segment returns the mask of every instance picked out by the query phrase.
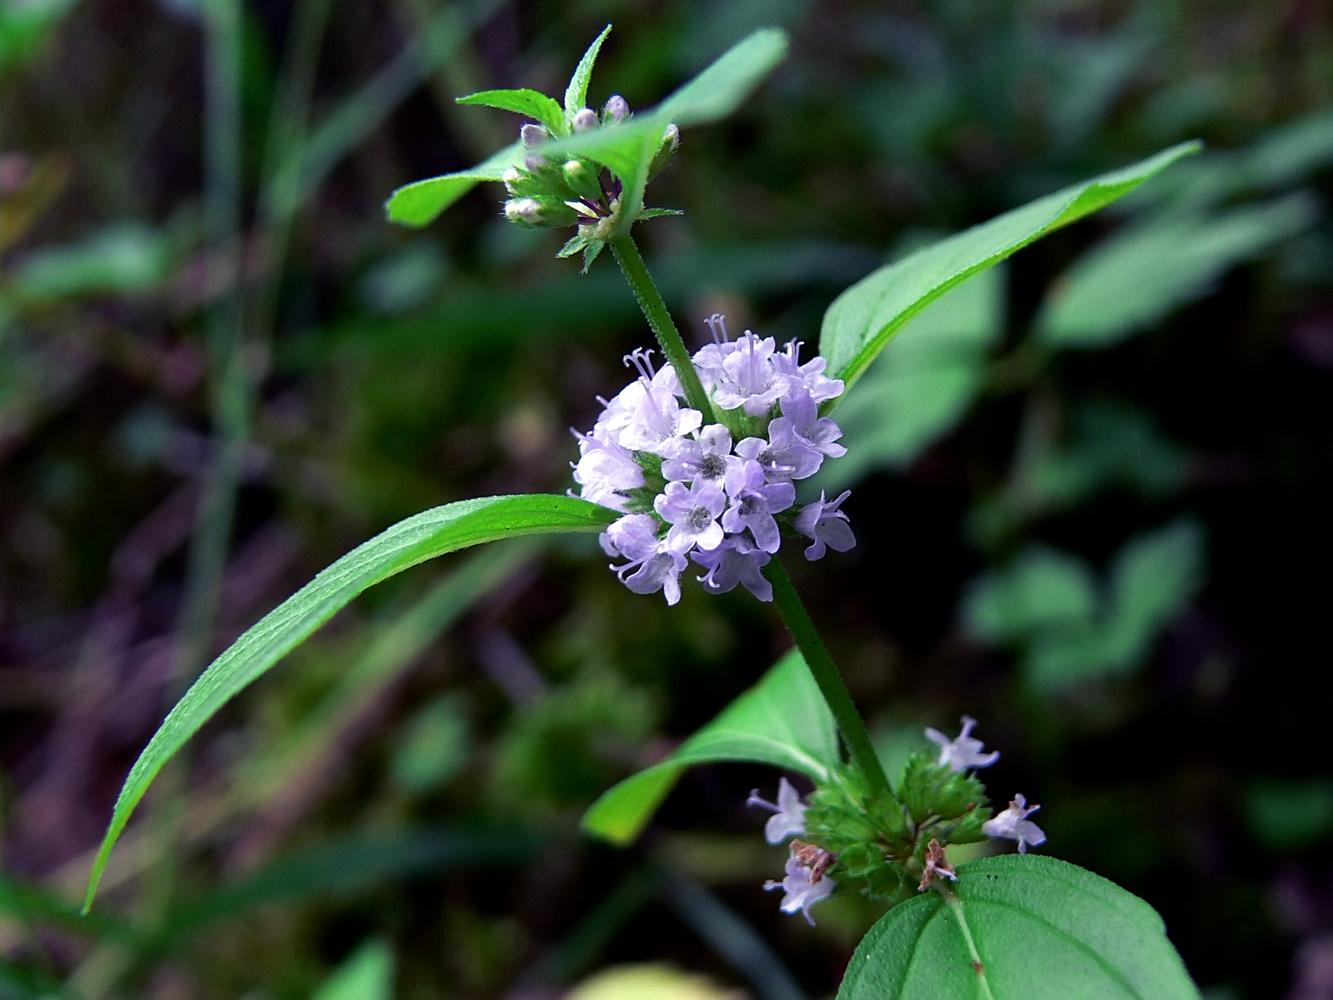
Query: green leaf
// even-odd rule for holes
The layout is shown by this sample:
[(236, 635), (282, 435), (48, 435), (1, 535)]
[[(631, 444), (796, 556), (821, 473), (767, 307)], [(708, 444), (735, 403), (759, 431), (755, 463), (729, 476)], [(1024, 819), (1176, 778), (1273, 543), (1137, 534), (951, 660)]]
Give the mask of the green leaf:
[(566, 114), (571, 118), (585, 106), (587, 90), (596, 59), (603, 43), (613, 28), (609, 23), (585, 52), (574, 72), (567, 87), (564, 98)]
[(684, 742), (670, 757), (609, 789), (589, 809), (581, 822), (586, 831), (622, 846), (636, 838), (686, 767), (699, 764), (732, 761), (758, 762), (803, 773), (816, 780), (826, 780), (840, 759), (834, 720), (802, 656), (794, 649), (769, 671), (758, 684), (741, 695), (716, 718)]
[(1148, 904), (1099, 876), (1050, 857), (1009, 855), (959, 865), (956, 894), (951, 900), (938, 893), (926, 893), (896, 907), (875, 924), (857, 948), (837, 996), (838, 1000), (1186, 1000), (1199, 1000), (1199, 994), (1168, 938), (1160, 917)]
[(456, 550), (505, 538), (545, 533), (601, 531), (619, 516), (617, 512), (571, 496), (521, 495), (459, 501), (423, 512), (398, 523), (344, 556), (246, 632), (206, 669), (173, 709), (131, 769), (115, 805), (111, 822), (93, 866), (84, 907), (89, 907), (111, 851), (134, 810), (158, 772), (179, 749), (218, 710), (364, 590), (420, 562)]
[(1194, 142), (1177, 145), (1139, 163), (1072, 186), (981, 224), (878, 270), (843, 292), (826, 311), (821, 331), (820, 352), (828, 361), (829, 375), (846, 380), (849, 388), (906, 322), (950, 288), (1049, 233), (1111, 203), (1184, 156), (1195, 153), (1201, 146)]
[(416, 228), (427, 225), (480, 181), (499, 181), (507, 169), (521, 161), (523, 153), (521, 144), (516, 143), (501, 150), (482, 163), (468, 170), (421, 180), (398, 188), (385, 203), (386, 214), (389, 221)]
[(359, 949), (323, 983), (313, 995), (311, 1000), (391, 1000), (393, 991), (394, 955), (384, 942), (373, 941), (364, 945)]
[(21, 260), (13, 271), (13, 294), (22, 302), (43, 303), (91, 295), (139, 295), (152, 291), (166, 279), (172, 263), (166, 233), (134, 223), (118, 223), (95, 231), (76, 244), (35, 250)]
[(954, 427), (973, 401), (983, 382), (985, 353), (1002, 332), (1004, 297), (1001, 267), (982, 272), (953, 289), (919, 313), (889, 345), (867, 373), (857, 394), (838, 410), (847, 456), (824, 465), (817, 485), (833, 495), (875, 469), (904, 466)]
[(788, 38), (783, 30), (776, 28), (763, 28), (755, 31), (729, 49), (697, 76), (673, 93), (655, 110), (654, 115), (666, 122), (673, 122), (680, 126), (716, 121), (733, 113), (763, 78), (787, 56)]
[(537, 91), (525, 89), (503, 89), (484, 91), (456, 99), (456, 103), (467, 105), (479, 105), (517, 113), (532, 118), (543, 125), (554, 136), (562, 136), (568, 133), (568, 125), (560, 105), (553, 99)]
[(1088, 251), (1055, 286), (1044, 307), (1036, 328), (1039, 339), (1056, 348), (1091, 348), (1117, 343), (1159, 321), (1173, 310), (1207, 294), (1228, 270), (1259, 255), (1309, 226), (1318, 216), (1318, 207), (1309, 196), (1295, 195), (1266, 204), (1233, 209), (1211, 216), (1168, 217), (1122, 231)]
[(1041, 547), (1026, 550), (1011, 567), (1001, 572), (986, 574), (971, 586), (964, 601), (963, 620), (971, 633), (990, 642), (1003, 643), (1017, 640), (1044, 629), (1059, 630), (1090, 625), (1098, 602), (1092, 572), (1083, 560), (1052, 549)]

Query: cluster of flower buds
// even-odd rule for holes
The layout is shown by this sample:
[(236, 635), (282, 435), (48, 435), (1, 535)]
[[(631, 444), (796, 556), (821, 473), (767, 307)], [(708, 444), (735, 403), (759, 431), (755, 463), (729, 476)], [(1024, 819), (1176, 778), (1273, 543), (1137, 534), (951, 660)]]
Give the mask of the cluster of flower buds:
[[(509, 195), (504, 208), (507, 219), (527, 228), (562, 228), (578, 224), (580, 232), (560, 253), (564, 257), (610, 236), (620, 217), (622, 182), (590, 160), (576, 156), (548, 158), (542, 149), (554, 138), (542, 124), (530, 123), (522, 126), (519, 137), (524, 150), (523, 165), (511, 167), (502, 177)], [(619, 123), (631, 115), (626, 100), (617, 94), (609, 99), (600, 113), (585, 107), (568, 119), (571, 132), (576, 135), (609, 124)], [(649, 169), (649, 180), (668, 165), (679, 146), (679, 129), (673, 124), (667, 127)]]
[(790, 839), (784, 879), (766, 881), (764, 888), (785, 890), (779, 907), (786, 913), (802, 912), (813, 925), (809, 907), (831, 895), (839, 882), (893, 905), (944, 880), (957, 881), (958, 875), (946, 858), (945, 847), (952, 843), (975, 843), (988, 836), (1017, 840), (1020, 854), (1047, 839), (1039, 827), (1027, 818), (1038, 806), (1029, 807), (1020, 793), (1006, 810), (991, 818), (983, 786), (970, 771), (996, 763), (999, 752), (984, 753), (982, 742), (970, 735), (977, 722), (964, 715), (962, 732), (953, 740), (932, 728), (925, 735), (940, 747), (938, 761), (914, 752), (905, 764), (894, 793), (886, 798), (868, 796), (857, 773), (847, 770), (816, 789), (807, 803), (784, 777), (780, 779), (777, 803), (766, 801), (754, 790), (746, 803), (772, 812), (765, 826), (765, 839), (774, 846)]
[(704, 425), (704, 414), (687, 406), (681, 383), (670, 364), (654, 370), (645, 350), (625, 358), (639, 369), (639, 377), (608, 402), (589, 434), (577, 434), (581, 456), (572, 473), (583, 498), (625, 513), (600, 536), (604, 551), (625, 562), (611, 566), (634, 593), (663, 592), (669, 605), (680, 600), (680, 577), (691, 558), (705, 573), (698, 579), (711, 593), (727, 592), (740, 583), (761, 600), (772, 601), (772, 587), (761, 571), (779, 549), (783, 533), (807, 539), (806, 558), (820, 559), (829, 548), (844, 552), (856, 543), (841, 505), (849, 494), (797, 506), (794, 482), (814, 475), (826, 458), (845, 454), (836, 422), (819, 414), (819, 404), (842, 393), (844, 382), (824, 376), (824, 358), (800, 364), (797, 340), (777, 351), (773, 338), (761, 338), (749, 331), (735, 341), (728, 338), (723, 317), (715, 315), (707, 321), (715, 339), (693, 355), (693, 363), (721, 423)]

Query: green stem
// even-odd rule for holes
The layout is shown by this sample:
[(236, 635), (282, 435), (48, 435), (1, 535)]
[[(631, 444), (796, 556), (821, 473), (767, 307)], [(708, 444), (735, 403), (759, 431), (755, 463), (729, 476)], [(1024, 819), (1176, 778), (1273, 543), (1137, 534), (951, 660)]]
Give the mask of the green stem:
[(869, 783), (873, 795), (889, 795), (891, 791), (887, 777), (875, 751), (868, 732), (838, 669), (815, 627), (789, 577), (778, 559), (774, 558), (766, 565), (765, 574), (773, 586), (775, 606), (793, 637), (831, 711), (851, 754), (853, 761)]
[(689, 405), (703, 414), (705, 424), (717, 422), (706, 394), (691, 361), (689, 353), (661, 297), (631, 236), (627, 234), (610, 239), (609, 245), (668, 361), (672, 365), (680, 380)]

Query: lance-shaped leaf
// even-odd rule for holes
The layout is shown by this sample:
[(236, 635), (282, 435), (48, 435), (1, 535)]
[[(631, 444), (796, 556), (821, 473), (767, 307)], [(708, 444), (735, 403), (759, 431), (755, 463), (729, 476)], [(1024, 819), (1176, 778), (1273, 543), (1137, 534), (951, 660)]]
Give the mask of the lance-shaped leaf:
[(687, 766), (720, 762), (758, 762), (803, 773), (816, 780), (826, 780), (840, 761), (835, 722), (802, 656), (793, 649), (754, 686), (741, 695), (716, 718), (684, 742), (669, 758), (615, 785), (592, 805), (581, 821), (587, 831), (617, 844), (626, 844), (636, 838)]
[(955, 895), (928, 892), (895, 907), (875, 924), (854, 952), (837, 1000), (1188, 1000), (1199, 1000), (1199, 994), (1165, 934), (1162, 920), (1148, 904), (1099, 876), (1051, 857), (1008, 855), (959, 865)]
[(523, 88), (483, 91), (455, 99), (458, 104), (484, 106), (521, 114), (534, 119), (555, 135), (567, 135), (568, 127), (562, 108), (551, 98), (535, 90)]
[(602, 531), (619, 516), (618, 512), (572, 497), (553, 495), (516, 495), (460, 501), (428, 510), (401, 521), (336, 561), (241, 636), (205, 670), (170, 713), (133, 766), (118, 797), (108, 829), (93, 867), (84, 907), (89, 907), (110, 853), (132, 813), (159, 771), (190, 737), (224, 705), (364, 590), (418, 563), (449, 552), (500, 539), (546, 533)]
[(603, 43), (612, 30), (612, 26), (608, 24), (585, 52), (571, 77), (564, 96), (564, 111), (571, 119), (585, 106), (587, 90), (594, 65)]
[(850, 387), (895, 334), (929, 303), (967, 278), (995, 264), (1043, 236), (1113, 202), (1182, 157), (1198, 151), (1200, 144), (1192, 142), (1171, 147), (1141, 162), (1064, 189), (942, 241), (877, 270), (842, 293), (824, 314), (819, 351), (827, 359), (829, 376), (843, 379)]
[(522, 160), (523, 150), (521, 144), (516, 143), (501, 150), (482, 163), (468, 170), (429, 178), (409, 184), (396, 190), (385, 205), (389, 221), (417, 228), (427, 225), (481, 181), (500, 181), (505, 171)]

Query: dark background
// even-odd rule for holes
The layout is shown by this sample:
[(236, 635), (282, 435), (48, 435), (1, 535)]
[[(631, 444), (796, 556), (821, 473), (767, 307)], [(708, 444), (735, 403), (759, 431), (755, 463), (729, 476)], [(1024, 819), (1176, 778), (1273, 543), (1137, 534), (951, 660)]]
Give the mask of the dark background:
[[(744, 796), (777, 780), (765, 768), (717, 767), (689, 773), (638, 846), (617, 852), (578, 834), (580, 812), (611, 783), (660, 757), (748, 686), (788, 647), (778, 620), (744, 593), (713, 599), (691, 586), (678, 608), (624, 591), (590, 538), (496, 547), (417, 568), (365, 596), (224, 711), (160, 779), (115, 856), (92, 917), (75, 916), (92, 857), (127, 769), (190, 678), (220, 649), (323, 566), (401, 517), (460, 497), (566, 490), (577, 428), (628, 378), (618, 359), (649, 335), (613, 265), (553, 260), (561, 235), (506, 226), (497, 185), (482, 185), (424, 232), (387, 225), (380, 204), (397, 185), (473, 164), (515, 136), (518, 119), (451, 100), (484, 87), (532, 86), (557, 96), (587, 42), (614, 21), (589, 93), (649, 106), (754, 27), (779, 23), (792, 33), (791, 55), (732, 120), (691, 131), (648, 199), (686, 213), (640, 226), (639, 240), (687, 337), (701, 343), (703, 315), (810, 344), (831, 298), (889, 255), (1187, 138), (1209, 145), (1126, 203), (1020, 252), (967, 312), (942, 305), (932, 319), (957, 336), (938, 357), (903, 334), (861, 385), (849, 511), (860, 545), (818, 564), (788, 563), (889, 757), (968, 712), (1003, 760), (985, 776), (997, 801), (1020, 789), (1041, 805), (1047, 853), (1089, 867), (1150, 900), (1208, 998), (1333, 998), (1330, 566), (1333, 561), (1333, 225), (1333, 15), (1318, 2), (623, 2), (445, 4), (431, 0), (259, 3), (40, 0), (0, 10), (0, 997), (307, 997), (355, 948), (376, 939), (396, 956), (395, 997), (551, 998), (608, 964), (664, 961), (766, 999), (831, 996), (852, 947), (877, 914), (855, 899), (821, 905), (818, 929), (781, 915), (759, 885), (781, 868)], [(1049, 313), (1095, 259), (1134, 239), (1086, 307), (1054, 337)], [(239, 74), (206, 72), (239, 52)]]

